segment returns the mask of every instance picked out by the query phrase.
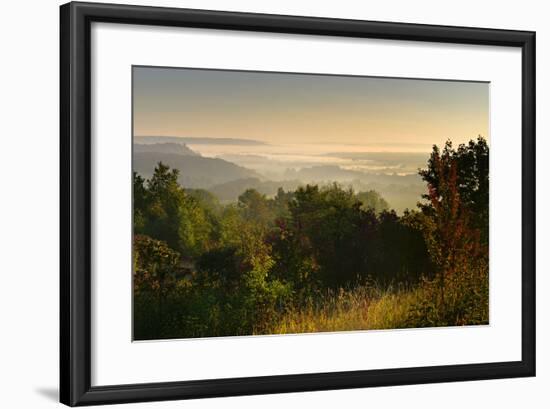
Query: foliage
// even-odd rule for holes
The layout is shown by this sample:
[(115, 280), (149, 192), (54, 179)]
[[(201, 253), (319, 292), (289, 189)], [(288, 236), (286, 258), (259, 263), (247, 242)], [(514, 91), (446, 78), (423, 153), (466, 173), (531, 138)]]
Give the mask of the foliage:
[(427, 192), (417, 211), (407, 211), (400, 217), (375, 190), (355, 192), (336, 183), (327, 186), (307, 185), (287, 191), (280, 187), (272, 198), (253, 189), (245, 189), (234, 203), (223, 204), (210, 192), (199, 189), (184, 189), (178, 184), (179, 172), (159, 162), (149, 180), (134, 172), (134, 335), (136, 339), (225, 336), (277, 333), (483, 324), (488, 322), (488, 147), (483, 138), (454, 149), (449, 141), (441, 151), (435, 146), (424, 171), (419, 172), (427, 185)]
[(422, 274), (430, 274), (431, 266), (426, 247), (417, 226), (409, 222), (410, 216), (400, 218), (394, 211), (383, 211), (378, 215), (371, 209), (364, 209), (362, 203), (351, 189), (344, 189), (336, 184), (323, 188), (308, 185), (295, 191), (293, 200), (289, 204), (290, 217), (278, 221), (278, 227), (272, 239), (278, 274), (297, 284), (301, 288), (315, 288), (324, 287), (335, 288), (363, 282), (368, 279), (387, 284), (393, 281), (414, 282), (419, 280)]
[(141, 338), (140, 334), (154, 332), (160, 334), (163, 328), (165, 313), (166, 298), (175, 287), (177, 277), (179, 254), (168, 247), (166, 243), (143, 235), (135, 235), (133, 245), (133, 284), (135, 313), (141, 317), (136, 321), (135, 336)]
[[(424, 196), (429, 202), (421, 206), (423, 213), (422, 221), (424, 237), (430, 255), (437, 269), (436, 278), (424, 282), (424, 297), (411, 308), (410, 325), (427, 326), (478, 324), (488, 322), (488, 217), (488, 149), (485, 141), (480, 137), (476, 143), (472, 141), (467, 145), (461, 145), (456, 152), (448, 141), (442, 153), (435, 146), (428, 163), (429, 167), (420, 173), (428, 183), (428, 193)], [(484, 201), (486, 207), (481, 210)]]
[(245, 220), (249, 221), (261, 226), (267, 226), (272, 218), (267, 198), (254, 189), (248, 189), (238, 197), (238, 205)]
[(170, 170), (169, 167), (159, 163), (151, 179), (146, 181), (140, 176), (134, 173), (134, 205), (135, 213), (139, 219), (139, 224), (134, 226), (135, 233), (144, 234), (157, 239), (165, 241), (171, 248), (180, 249), (179, 227), (180, 211), (183, 206), (184, 196), (184, 190), (178, 185), (177, 180), (179, 173), (176, 169)]
[(429, 187), (430, 191), (422, 197), (430, 202), (421, 206), (425, 212), (429, 212), (433, 205), (433, 197), (439, 199), (444, 192), (445, 178), (449, 179), (452, 171), (456, 189), (461, 205), (469, 210), (473, 226), (480, 230), (482, 243), (488, 244), (489, 206), (489, 148), (485, 139), (479, 135), (476, 141), (471, 140), (468, 144), (460, 144), (457, 149), (453, 149), (452, 142), (448, 140), (442, 150), (434, 146), (426, 168), (418, 172)]
[(480, 267), (476, 269), (465, 269), (458, 274), (442, 276), (432, 280), (426, 280), (421, 287), (422, 290), (414, 303), (410, 305), (406, 323), (407, 327), (428, 327), (489, 324), (489, 290), (488, 269)]
[(358, 200), (362, 203), (361, 208), (365, 210), (369, 209), (377, 213), (381, 213), (382, 211), (386, 211), (390, 209), (388, 202), (375, 190), (370, 190), (363, 192), (359, 192), (356, 196)]

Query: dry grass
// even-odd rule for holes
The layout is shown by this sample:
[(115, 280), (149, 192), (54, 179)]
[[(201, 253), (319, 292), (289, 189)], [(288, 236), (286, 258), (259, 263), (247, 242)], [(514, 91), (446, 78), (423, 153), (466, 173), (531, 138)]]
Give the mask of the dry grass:
[(316, 302), (300, 309), (291, 310), (285, 313), (278, 322), (268, 333), (275, 334), (303, 333), (308, 332), (328, 332), (358, 330), (391, 329), (407, 327), (407, 320), (410, 308), (418, 299), (422, 289), (390, 289), (384, 290), (367, 286), (362, 286), (349, 291), (341, 290), (337, 293), (329, 292)]

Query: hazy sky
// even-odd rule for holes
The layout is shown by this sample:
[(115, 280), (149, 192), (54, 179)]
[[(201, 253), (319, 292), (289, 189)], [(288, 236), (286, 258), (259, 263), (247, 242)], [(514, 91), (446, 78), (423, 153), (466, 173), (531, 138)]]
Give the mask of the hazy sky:
[(414, 150), (415, 146), (439, 144), (450, 138), (454, 143), (464, 142), (480, 135), (488, 138), (489, 112), (489, 83), (373, 78), (367, 77), (290, 74), (213, 70), (134, 67), (134, 134), (139, 135), (236, 138), (253, 139), (275, 144), (296, 143), (351, 144), (391, 146), (391, 150)]

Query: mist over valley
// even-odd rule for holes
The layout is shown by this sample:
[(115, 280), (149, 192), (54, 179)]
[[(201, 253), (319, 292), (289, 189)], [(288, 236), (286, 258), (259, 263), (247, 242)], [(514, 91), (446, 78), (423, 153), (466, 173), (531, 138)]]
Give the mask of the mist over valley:
[(418, 169), (426, 166), (429, 152), (398, 152), (381, 150), (381, 146), (334, 144), (269, 144), (261, 141), (231, 138), (143, 137), (134, 139), (134, 171), (145, 177), (150, 177), (157, 163), (161, 162), (180, 171), (179, 182), (183, 187), (209, 190), (223, 203), (236, 201), (239, 195), (247, 189), (254, 189), (270, 198), (281, 188), (286, 191), (293, 190), (302, 185), (311, 184), (327, 185), (335, 182), (345, 187), (351, 187), (357, 192), (375, 190), (382, 195), (397, 212), (415, 208), (419, 198), (426, 188), (418, 174)]

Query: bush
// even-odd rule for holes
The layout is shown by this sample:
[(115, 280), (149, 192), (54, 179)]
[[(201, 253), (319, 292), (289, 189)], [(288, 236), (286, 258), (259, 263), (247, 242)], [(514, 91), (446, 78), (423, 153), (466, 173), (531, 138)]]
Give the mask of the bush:
[(470, 268), (452, 275), (444, 276), (440, 274), (434, 279), (424, 281), (416, 301), (410, 307), (407, 319), (407, 327), (432, 327), (489, 324), (489, 281), (487, 268)]

